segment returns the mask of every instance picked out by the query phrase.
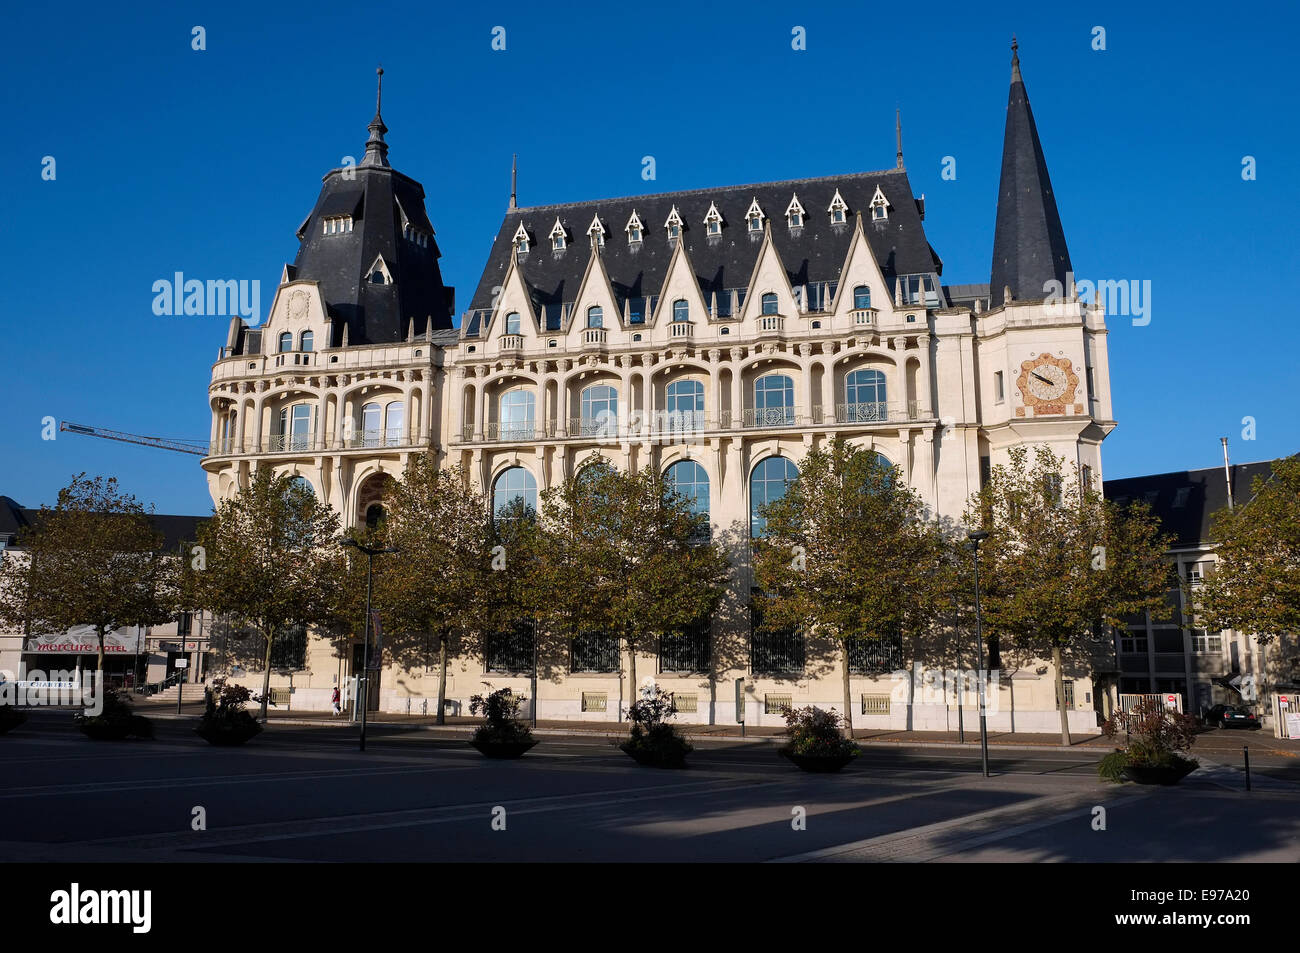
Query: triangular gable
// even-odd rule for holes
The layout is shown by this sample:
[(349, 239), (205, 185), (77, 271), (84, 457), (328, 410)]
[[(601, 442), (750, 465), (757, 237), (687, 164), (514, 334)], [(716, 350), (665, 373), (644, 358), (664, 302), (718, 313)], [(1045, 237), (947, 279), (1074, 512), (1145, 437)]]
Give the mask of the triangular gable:
[(791, 316), (798, 311), (787, 271), (773, 242), (769, 223), (764, 230), (764, 235), (748, 286), (749, 290), (740, 317), (741, 321), (756, 320), (761, 313), (762, 294), (774, 291), (778, 296), (778, 308), (781, 314)]
[(623, 323), (619, 305), (602, 258), (593, 245), (569, 318), (569, 325), (563, 329), (566, 333), (576, 327), (585, 329), (587, 309), (592, 306), (600, 306), (602, 310), (602, 323), (605, 328), (622, 327)]
[(677, 242), (667, 268), (659, 293), (656, 309), (647, 322), (651, 325), (659, 325), (660, 314), (667, 314), (671, 320), (672, 303), (679, 298), (685, 297), (690, 307), (692, 320), (702, 323), (708, 315), (708, 304), (705, 300), (684, 242)]
[(836, 316), (847, 315), (853, 308), (853, 291), (856, 285), (864, 283), (871, 288), (871, 307), (886, 313), (892, 312), (894, 289), (888, 285), (863, 229), (862, 217), (859, 213), (855, 218), (853, 235), (842, 267), (835, 300), (830, 308)]
[[(491, 327), (497, 334), (504, 333), (504, 315), (517, 310), (521, 316), (521, 334), (526, 338), (535, 337), (544, 332), (533, 304), (532, 291), (513, 255), (508, 265), (506, 274), (502, 282), (502, 291), (497, 300), (497, 306), (490, 317)], [(486, 329), (481, 329), (481, 335), (485, 336)]]

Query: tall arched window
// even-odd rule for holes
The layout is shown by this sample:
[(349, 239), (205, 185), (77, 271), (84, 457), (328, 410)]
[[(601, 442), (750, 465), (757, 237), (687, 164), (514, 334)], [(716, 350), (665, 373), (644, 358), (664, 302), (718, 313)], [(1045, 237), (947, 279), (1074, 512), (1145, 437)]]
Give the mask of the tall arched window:
[(750, 496), (751, 500), (750, 519), (751, 537), (760, 537), (766, 534), (766, 521), (761, 513), (762, 507), (783, 497), (789, 484), (798, 477), (798, 469), (790, 460), (780, 456), (773, 456), (763, 460), (752, 471), (750, 482)]
[(290, 481), (289, 488), (292, 490), (301, 490), (315, 496), (315, 491), (311, 484), (306, 479), (299, 475), (295, 475)]
[(776, 293), (769, 292), (762, 294), (761, 303), (762, 314), (767, 315), (776, 315), (778, 312), (778, 302)]
[(691, 460), (682, 460), (671, 465), (665, 472), (665, 482), (677, 493), (688, 501), (693, 512), (706, 516), (710, 514), (709, 481), (706, 471), (700, 464)]
[(690, 320), (688, 302), (684, 299), (678, 299), (673, 303), (672, 320), (676, 322), (684, 322)]
[(587, 314), (587, 328), (603, 328), (603, 311), (601, 307), (597, 306), (588, 307)]
[(279, 449), (297, 451), (310, 449), (311, 437), (311, 408), (309, 404), (301, 403), (280, 409), (279, 417), (278, 436)]
[(535, 395), (530, 391), (516, 388), (501, 395), (499, 405), (499, 437), (504, 440), (532, 439), (535, 423)]
[(618, 418), (618, 394), (613, 386), (600, 384), (591, 386), (583, 390), (581, 396), (581, 411), (580, 432), (581, 436), (617, 436)]
[(306, 330), (301, 333), (300, 340), (300, 350), (304, 352), (309, 352), (313, 351), (314, 337), (313, 331)]
[(846, 406), (844, 418), (846, 423), (881, 421), (887, 420), (887, 401), (886, 378), (883, 372), (873, 369), (864, 369), (854, 371), (847, 375), (845, 381)]
[(537, 505), (537, 486), (535, 478), (528, 470), (522, 467), (512, 467), (498, 474), (493, 486), (493, 515), (499, 517), (521, 503), (526, 511), (535, 513)]
[(404, 440), (404, 404), (399, 401), (393, 401), (388, 403), (385, 409), (385, 427), (384, 442), (389, 445), (401, 444)]
[(283, 353), (288, 352), (292, 350), (292, 334), (289, 332), (283, 332), (279, 335), (278, 344), (278, 352)]
[(678, 431), (704, 429), (704, 383), (694, 380), (677, 380), (668, 384), (666, 391), (666, 407), (667, 417), (663, 429)]
[(870, 288), (865, 285), (859, 285), (854, 288), (853, 297), (854, 302), (852, 306), (856, 309), (867, 309), (871, 307), (870, 298)]
[(753, 426), (778, 426), (793, 425), (795, 418), (793, 381), (788, 375), (773, 374), (761, 377), (755, 381), (754, 390), (755, 395)]
[(361, 424), (359, 438), (357, 445), (365, 447), (374, 447), (379, 445), (381, 426), (382, 409), (380, 404), (376, 402), (364, 404), (361, 410)]
[(521, 322), (519, 312), (512, 312), (506, 315), (504, 334), (517, 335), (521, 333)]

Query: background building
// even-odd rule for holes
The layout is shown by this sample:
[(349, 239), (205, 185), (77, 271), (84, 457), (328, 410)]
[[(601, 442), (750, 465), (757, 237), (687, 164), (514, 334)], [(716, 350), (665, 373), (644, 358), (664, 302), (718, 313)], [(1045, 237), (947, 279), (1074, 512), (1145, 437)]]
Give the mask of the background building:
[[(384, 477), (400, 475), (409, 454), (433, 447), (448, 464), (463, 464), (495, 506), (537, 495), (599, 457), (625, 468), (653, 466), (691, 496), (719, 530), (745, 539), (762, 529), (757, 507), (782, 492), (808, 450), (841, 436), (884, 457), (923, 498), (933, 518), (957, 523), (984, 475), (1016, 446), (1046, 444), (1091, 482), (1102, 478), (1100, 443), (1113, 427), (1104, 313), (1072, 296), (1069, 254), (1018, 61), (1014, 52), (989, 281), (943, 285), (944, 263), (924, 235), (925, 201), (909, 186), (899, 129), (895, 166), (874, 172), (529, 208), (511, 201), (459, 330), (451, 327), (454, 293), (441, 282), (438, 248), (419, 184), (391, 168), (378, 107), (361, 164), (328, 173), (261, 329), (233, 320), (210, 383), (212, 453), (203, 460), (214, 501), (229, 496), (261, 465), (300, 477), (355, 525), (379, 519)], [(677, 693), (685, 719), (728, 721), (736, 717), (730, 679), (747, 678), (750, 723), (776, 720), (780, 704), (842, 705), (838, 668), (807, 665), (813, 646), (771, 644), (749, 630), (747, 552), (738, 552), (730, 609), (689, 657), (639, 659), (637, 666)], [(537, 699), (542, 716), (617, 718), (634, 687), (622, 685), (617, 645), (577, 645), (567, 658), (551, 659)], [(912, 665), (885, 647), (854, 676), (858, 724), (941, 729), (956, 723), (950, 704), (917, 704), (872, 671)], [(1021, 672), (994, 726), (1055, 730), (1059, 722), (1050, 668)], [(511, 659), (531, 658), (527, 645), (506, 644), (495, 658), (456, 660), (448, 691), (458, 704), (490, 682), (526, 689)], [(309, 645), (294, 704), (320, 708), (356, 663), (315, 638)], [(376, 704), (388, 709), (423, 708), (435, 687), (430, 671), (384, 671)], [(1076, 731), (1096, 730), (1089, 683), (1076, 678), (1071, 720)], [(746, 648), (734, 658), (719, 655), (724, 636)]]

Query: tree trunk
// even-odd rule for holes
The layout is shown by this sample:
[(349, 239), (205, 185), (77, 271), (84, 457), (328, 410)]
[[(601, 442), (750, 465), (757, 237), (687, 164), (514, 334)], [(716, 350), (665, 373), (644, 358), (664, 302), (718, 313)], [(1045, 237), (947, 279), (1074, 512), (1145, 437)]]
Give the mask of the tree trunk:
[(1052, 658), (1055, 669), (1055, 678), (1057, 702), (1060, 715), (1062, 746), (1069, 747), (1071, 743), (1064, 693), (1064, 684), (1061, 655), (1061, 649), (1059, 645), (1054, 645), (1052, 651)]
[(636, 677), (636, 658), (635, 647), (629, 637), (626, 641), (628, 646), (629, 668), (629, 685), (630, 693), (629, 708), (639, 700), (640, 695)]
[(268, 720), (269, 688), (273, 639), (273, 635), (269, 630), (266, 634), (266, 644), (264, 656), (264, 670), (262, 694), (260, 706), (260, 720), (265, 724)]
[(849, 647), (847, 640), (842, 638), (843, 654), (843, 670), (842, 674), (843, 680), (844, 718), (846, 738), (853, 739), (853, 729), (851, 695)]
[(447, 637), (444, 631), (439, 638), (439, 674), (437, 702), (436, 724), (441, 725), (445, 724), (445, 705), (447, 670), (448, 659), (447, 654)]
[(98, 639), (97, 666), (97, 672), (102, 684), (104, 676), (105, 648), (105, 631), (103, 626), (98, 626), (96, 630)]

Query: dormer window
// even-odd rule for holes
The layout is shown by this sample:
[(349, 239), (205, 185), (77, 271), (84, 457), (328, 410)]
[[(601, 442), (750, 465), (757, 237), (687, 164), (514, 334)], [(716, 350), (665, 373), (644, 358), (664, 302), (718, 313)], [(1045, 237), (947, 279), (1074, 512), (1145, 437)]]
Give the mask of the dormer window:
[(763, 294), (761, 298), (761, 311), (763, 315), (774, 315), (778, 314), (778, 299), (775, 293), (769, 292)]
[(887, 219), (889, 204), (880, 187), (878, 185), (869, 205), (872, 220), (882, 220)]
[(592, 222), (587, 231), (588, 236), (593, 246), (603, 247), (605, 239), (605, 229), (597, 214), (593, 218)]
[(340, 234), (352, 231), (352, 220), (351, 216), (333, 216), (322, 219), (323, 230), (323, 234)]
[(675, 322), (687, 322), (690, 320), (689, 313), (689, 303), (684, 299), (679, 299), (673, 302), (672, 320)]
[(512, 239), (514, 245), (518, 254), (522, 256), (527, 254), (530, 247), (530, 243), (527, 231), (522, 221), (521, 221)]
[(638, 244), (642, 242), (643, 229), (643, 225), (636, 211), (634, 209), (625, 227), (629, 244)]
[(790, 228), (803, 228), (805, 216), (805, 211), (798, 199), (795, 193), (786, 210), (787, 223)]
[(421, 247), (427, 247), (428, 235), (421, 230), (416, 228), (409, 223), (404, 223), (403, 228), (403, 237), (408, 240)]
[(761, 233), (763, 230), (765, 217), (755, 197), (752, 201), (746, 213), (747, 224), (747, 228), (750, 233)]
[(311, 352), (313, 349), (314, 335), (312, 331), (308, 330), (304, 330), (300, 336), (300, 350), (304, 352)]
[(548, 236), (551, 242), (553, 250), (558, 251), (564, 250), (567, 246), (565, 230), (558, 216), (553, 227)]
[(673, 240), (680, 238), (683, 226), (682, 219), (675, 206), (673, 206), (665, 223), (665, 227), (667, 231), (668, 239)]
[(854, 309), (869, 309), (871, 305), (870, 287), (864, 285), (855, 286), (853, 293)]
[(842, 224), (846, 222), (848, 209), (847, 203), (845, 202), (837, 189), (835, 193), (834, 197), (827, 210), (830, 216), (830, 220), (832, 224)]
[(508, 335), (517, 335), (521, 333), (521, 320), (518, 312), (512, 312), (506, 315), (504, 333)]
[(586, 328), (597, 329), (603, 327), (603, 309), (599, 306), (588, 307)]
[(278, 353), (285, 353), (292, 350), (292, 334), (289, 332), (284, 332), (279, 335), (278, 344)]
[(706, 226), (706, 234), (710, 236), (717, 236), (721, 234), (723, 221), (720, 213), (717, 209), (716, 204), (712, 203), (705, 217), (704, 222)]

